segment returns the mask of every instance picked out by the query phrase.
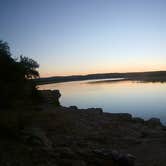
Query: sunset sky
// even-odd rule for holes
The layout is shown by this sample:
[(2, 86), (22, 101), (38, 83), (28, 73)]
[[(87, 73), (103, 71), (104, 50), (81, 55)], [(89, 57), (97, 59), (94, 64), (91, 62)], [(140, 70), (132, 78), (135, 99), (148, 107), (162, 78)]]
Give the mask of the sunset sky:
[(0, 0), (0, 39), (8, 42), (11, 47), (11, 50), (14, 56), (18, 56), (22, 54), (38, 61), (40, 65), (40, 70), (41, 76), (70, 75), (80, 74), (97, 73), (137, 71), (166, 70), (166, 0)]

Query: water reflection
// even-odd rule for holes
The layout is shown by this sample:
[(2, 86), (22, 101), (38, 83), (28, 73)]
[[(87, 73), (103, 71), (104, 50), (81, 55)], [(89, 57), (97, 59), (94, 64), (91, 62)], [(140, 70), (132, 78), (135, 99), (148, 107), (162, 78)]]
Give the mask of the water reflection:
[[(60, 83), (44, 85), (40, 86), (41, 89), (60, 89), (62, 96), (60, 101), (62, 105), (67, 106), (73, 105), (77, 105), (79, 108), (100, 107), (106, 112), (126, 112), (130, 113), (134, 116), (138, 116), (147, 119), (151, 117), (159, 117), (166, 125), (166, 103), (165, 105), (166, 97), (166, 83), (141, 83), (129, 81), (111, 81), (113, 82), (107, 81), (103, 81), (99, 83), (94, 83), (94, 80), (92, 81), (78, 81), (74, 82)], [(100, 80), (95, 80), (96, 82)]]

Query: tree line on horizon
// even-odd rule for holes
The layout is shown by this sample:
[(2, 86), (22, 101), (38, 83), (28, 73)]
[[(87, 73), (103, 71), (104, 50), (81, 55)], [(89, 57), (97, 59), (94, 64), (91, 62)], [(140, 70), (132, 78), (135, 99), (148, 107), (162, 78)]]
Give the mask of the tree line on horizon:
[(15, 103), (23, 101), (28, 99), (31, 100), (35, 95), (37, 91), (36, 86), (33, 80), (34, 78), (38, 78), (40, 73), (36, 70), (39, 68), (39, 64), (34, 60), (30, 58), (24, 56), (20, 56), (18, 59), (13, 58), (8, 43), (1, 40), (0, 41), (0, 108), (12, 107)]

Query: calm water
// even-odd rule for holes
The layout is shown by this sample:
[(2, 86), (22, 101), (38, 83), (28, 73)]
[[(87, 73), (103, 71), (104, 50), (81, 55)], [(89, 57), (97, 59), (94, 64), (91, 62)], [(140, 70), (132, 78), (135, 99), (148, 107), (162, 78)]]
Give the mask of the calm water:
[(63, 106), (68, 106), (75, 105), (80, 108), (99, 107), (103, 108), (104, 112), (114, 112), (112, 113), (126, 112), (138, 117), (143, 117), (141, 118), (147, 119), (152, 117), (156, 117), (160, 118), (163, 123), (166, 124), (166, 83), (141, 83), (129, 81), (110, 82), (92, 83), (94, 81), (81, 81), (61, 83), (51, 84), (44, 85), (40, 86), (40, 89), (59, 89), (62, 95), (60, 101)]

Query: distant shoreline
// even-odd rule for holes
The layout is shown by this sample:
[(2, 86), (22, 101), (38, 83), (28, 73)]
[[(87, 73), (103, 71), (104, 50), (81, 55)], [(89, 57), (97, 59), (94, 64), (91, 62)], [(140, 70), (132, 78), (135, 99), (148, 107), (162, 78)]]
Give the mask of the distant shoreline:
[[(83, 75), (65, 76), (58, 76), (45, 78), (41, 78), (35, 79), (36, 84), (39, 85), (55, 83), (69, 82), (74, 81), (81, 81), (88, 80), (103, 79), (120, 78), (124, 78), (124, 80), (120, 80), (120, 81), (129, 80), (133, 81), (150, 82), (166, 82), (166, 71), (152, 71), (150, 72), (137, 72), (119, 73), (111, 73), (95, 74)], [(115, 81), (114, 79), (113, 81)], [(116, 81), (118, 81), (117, 79)]]

